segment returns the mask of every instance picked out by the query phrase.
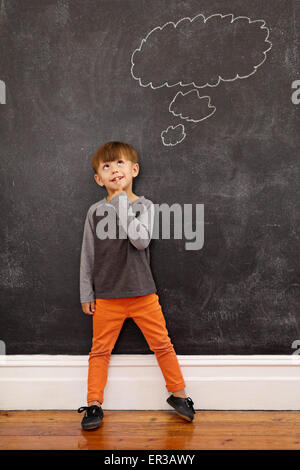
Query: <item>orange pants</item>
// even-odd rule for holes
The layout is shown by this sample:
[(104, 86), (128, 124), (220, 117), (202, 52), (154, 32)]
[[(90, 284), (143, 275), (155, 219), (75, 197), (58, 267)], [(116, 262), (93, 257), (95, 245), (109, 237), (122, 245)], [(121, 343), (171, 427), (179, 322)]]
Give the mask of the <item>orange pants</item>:
[(156, 292), (148, 295), (131, 297), (100, 299), (95, 299), (95, 311), (93, 317), (93, 341), (91, 350), (89, 354), (88, 385), (87, 402), (96, 400), (103, 404), (104, 390), (107, 380), (109, 362), (112, 350), (118, 337), (124, 321), (127, 317), (131, 317), (141, 330), (145, 337), (150, 348), (155, 354), (163, 375), (166, 382), (166, 387), (169, 392), (174, 392), (185, 388), (185, 384), (174, 348), (167, 331), (165, 319)]

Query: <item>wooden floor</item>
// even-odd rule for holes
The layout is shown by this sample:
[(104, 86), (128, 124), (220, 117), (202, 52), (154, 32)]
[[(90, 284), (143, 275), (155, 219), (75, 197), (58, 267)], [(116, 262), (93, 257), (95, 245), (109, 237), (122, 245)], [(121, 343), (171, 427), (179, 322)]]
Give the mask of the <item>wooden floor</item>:
[(104, 418), (99, 429), (91, 431), (82, 431), (80, 424), (83, 414), (79, 414), (75, 411), (0, 411), (0, 450), (29, 450), (37, 449), (60, 450), (79, 450), (83, 449), (98, 450), (135, 450), (139, 449), (158, 450), (197, 450), (228, 449), (241, 450), (300, 449), (300, 412), (288, 411), (204, 411), (198, 410), (192, 423), (187, 422), (181, 418), (173, 411), (110, 411), (104, 409)]

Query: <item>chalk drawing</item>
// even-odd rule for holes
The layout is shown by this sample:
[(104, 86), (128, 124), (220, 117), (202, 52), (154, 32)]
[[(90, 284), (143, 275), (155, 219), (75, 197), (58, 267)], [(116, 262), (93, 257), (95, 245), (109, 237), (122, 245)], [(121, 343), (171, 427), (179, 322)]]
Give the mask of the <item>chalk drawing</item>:
[[(212, 116), (217, 108), (211, 104), (211, 97), (207, 95), (200, 96), (198, 90), (206, 87), (215, 88), (222, 82), (230, 82), (252, 76), (265, 61), (272, 44), (269, 40), (269, 31), (263, 19), (252, 20), (246, 16), (235, 16), (231, 13), (225, 15), (218, 13), (206, 17), (201, 13), (192, 18), (188, 17), (181, 18), (177, 23), (170, 21), (161, 26), (154, 27), (142, 40), (139, 47), (134, 50), (131, 56), (131, 74), (133, 79), (138, 80), (139, 86), (155, 89), (165, 86), (169, 88), (176, 86), (184, 87), (193, 86), (187, 93), (177, 92), (169, 106), (169, 112), (174, 116), (189, 122), (197, 123)], [(170, 126), (160, 134), (164, 145), (176, 145), (185, 139), (184, 127)], [(178, 139), (178, 129), (184, 137)]]
[(173, 146), (181, 142), (185, 139), (186, 135), (185, 132), (184, 127), (181, 123), (176, 126), (170, 126), (165, 130), (161, 132), (161, 139), (165, 146)]
[[(216, 107), (210, 105), (210, 97), (208, 96), (200, 96), (198, 90), (193, 89), (184, 94), (180, 91), (177, 93), (171, 102), (169, 106), (169, 111), (175, 116), (179, 116), (181, 119), (194, 122), (199, 122), (204, 120), (211, 116), (216, 111)], [(198, 119), (194, 119), (191, 117), (185, 116), (184, 117), (182, 113), (176, 113), (174, 109), (176, 104), (176, 100), (179, 101), (178, 97), (182, 96), (183, 97), (184, 97), (190, 93), (196, 93), (197, 95), (197, 99), (203, 100), (204, 106), (208, 108), (212, 108), (212, 111), (208, 114)], [(208, 101), (207, 105), (206, 103), (207, 99)]]

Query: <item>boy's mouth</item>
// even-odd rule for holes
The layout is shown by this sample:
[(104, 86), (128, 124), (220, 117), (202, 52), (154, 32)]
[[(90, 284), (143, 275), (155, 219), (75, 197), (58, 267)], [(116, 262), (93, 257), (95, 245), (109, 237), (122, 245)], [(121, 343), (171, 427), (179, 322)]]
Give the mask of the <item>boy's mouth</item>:
[(114, 182), (118, 180), (123, 179), (123, 176), (120, 176), (116, 177), (110, 181)]

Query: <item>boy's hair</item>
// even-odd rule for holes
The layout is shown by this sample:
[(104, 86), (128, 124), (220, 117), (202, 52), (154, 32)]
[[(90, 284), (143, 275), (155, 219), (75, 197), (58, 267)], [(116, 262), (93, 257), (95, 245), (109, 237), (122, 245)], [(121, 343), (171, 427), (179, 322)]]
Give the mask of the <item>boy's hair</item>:
[(133, 163), (138, 163), (139, 161), (138, 155), (136, 150), (129, 144), (121, 142), (116, 141), (112, 141), (104, 144), (96, 151), (92, 158), (92, 168), (94, 169), (94, 173), (98, 172), (99, 165), (102, 161), (103, 163), (113, 161), (124, 156)]

